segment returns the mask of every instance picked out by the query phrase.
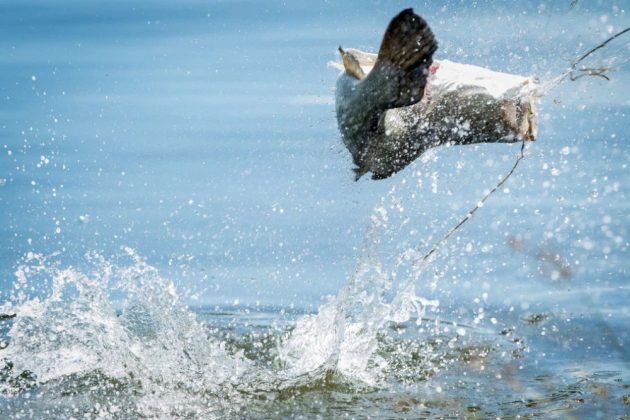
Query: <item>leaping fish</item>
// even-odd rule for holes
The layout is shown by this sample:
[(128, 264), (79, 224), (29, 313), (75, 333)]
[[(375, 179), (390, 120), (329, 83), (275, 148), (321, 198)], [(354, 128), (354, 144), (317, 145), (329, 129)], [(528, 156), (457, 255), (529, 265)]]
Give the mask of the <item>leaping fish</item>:
[(343, 62), (335, 65), (342, 71), (336, 84), (336, 115), (342, 139), (352, 156), (356, 180), (370, 171), (374, 180), (387, 178), (404, 168), (430, 148), (445, 144), (462, 145), (486, 142), (512, 143), (522, 140), (535, 140), (537, 133), (537, 87), (533, 78), (495, 72), (484, 68), (447, 61), (434, 61), (433, 56), (439, 46), (433, 33), (425, 20), (410, 8), (403, 11), (393, 18), (386, 30), (377, 56), (359, 50), (338, 48)]

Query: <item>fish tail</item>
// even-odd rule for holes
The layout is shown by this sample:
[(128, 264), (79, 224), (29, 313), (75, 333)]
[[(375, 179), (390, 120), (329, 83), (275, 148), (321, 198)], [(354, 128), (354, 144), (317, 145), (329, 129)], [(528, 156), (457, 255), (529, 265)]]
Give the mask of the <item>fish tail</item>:
[(424, 89), (427, 82), (430, 67), (433, 61), (433, 55), (436, 51), (438, 46), (433, 33), (424, 19), (413, 12), (412, 8), (404, 10), (392, 19), (384, 35), (378, 55), (377, 64), (392, 72), (391, 76), (397, 84), (389, 104), (391, 108), (406, 106), (419, 102), (424, 94)]

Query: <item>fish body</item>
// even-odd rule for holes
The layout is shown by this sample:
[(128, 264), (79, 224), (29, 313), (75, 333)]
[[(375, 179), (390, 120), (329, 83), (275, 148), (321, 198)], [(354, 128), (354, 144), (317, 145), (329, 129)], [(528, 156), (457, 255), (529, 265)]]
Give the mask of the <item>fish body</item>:
[(437, 49), (437, 44), (429, 27), (422, 18), (407, 9), (394, 18), (387, 29), (378, 55), (351, 49), (341, 51), (344, 70), (338, 78), (336, 89), (336, 113), (342, 140), (352, 155), (357, 180), (370, 171), (372, 179), (384, 179), (403, 169), (430, 148), (442, 145), (462, 145), (486, 142), (515, 142), (521, 140), (534, 140), (537, 132), (536, 85), (531, 78), (496, 72), (476, 66), (456, 63), (447, 60), (434, 62), (433, 54)]

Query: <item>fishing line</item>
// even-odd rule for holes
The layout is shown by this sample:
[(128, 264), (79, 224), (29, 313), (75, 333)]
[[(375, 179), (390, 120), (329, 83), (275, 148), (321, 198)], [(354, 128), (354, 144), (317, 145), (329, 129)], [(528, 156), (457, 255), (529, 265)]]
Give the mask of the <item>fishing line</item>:
[[(592, 76), (601, 77), (609, 81), (609, 77), (605, 73), (611, 69), (605, 67), (599, 68), (588, 68), (576, 69), (577, 65), (598, 50), (602, 48), (615, 39), (630, 31), (630, 26), (608, 38), (603, 42), (588, 51), (581, 56), (577, 58), (565, 72), (547, 84), (540, 92), (541, 96), (546, 94), (557, 87), (565, 80), (568, 78), (573, 81), (585, 76)], [(575, 75), (576, 72), (580, 72), (580, 74)]]
[(467, 213), (457, 224), (450, 228), (448, 232), (437, 242), (433, 246), (421, 259), (419, 263), (422, 264), (429, 260), (437, 250), (441, 246), (449, 239), (451, 235), (469, 220), (471, 219), (475, 212), (479, 210), (490, 197), (510, 178), (525, 155), (526, 140), (523, 140), (520, 151), (513, 166), (507, 174), (502, 177), (494, 187), (479, 200), (475, 206), (470, 209)]
[[(496, 185), (477, 202), (457, 224), (450, 228), (444, 236), (433, 245), (429, 251), (420, 258), (415, 261), (413, 265), (417, 273), (429, 262), (435, 253), (452, 235), (455, 232), (463, 226), (484, 204), (513, 174), (521, 161), (525, 156), (526, 140), (523, 139), (520, 151), (513, 166), (508, 173), (501, 178)], [(576, 69), (577, 65), (598, 50), (604, 47), (613, 40), (630, 31), (630, 26), (605, 40), (576, 59), (564, 73), (552, 81), (540, 92), (540, 96), (544, 95), (556, 87), (566, 79), (574, 81), (584, 76), (593, 76), (602, 77), (609, 80), (605, 73), (609, 69), (605, 68), (592, 69), (590, 68)], [(575, 72), (581, 73), (575, 76)]]

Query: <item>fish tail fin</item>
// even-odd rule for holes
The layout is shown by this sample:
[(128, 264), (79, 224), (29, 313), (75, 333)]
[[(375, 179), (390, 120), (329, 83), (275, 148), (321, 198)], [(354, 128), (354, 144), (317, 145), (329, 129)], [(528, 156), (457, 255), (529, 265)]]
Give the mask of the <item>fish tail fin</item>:
[(422, 99), (429, 72), (429, 68), (433, 61), (433, 55), (438, 47), (435, 37), (425, 20), (410, 9), (404, 10), (392, 19), (386, 30), (378, 53), (377, 64), (391, 72), (390, 77), (397, 83), (390, 99), (389, 104), (391, 108), (411, 105), (418, 102)]

